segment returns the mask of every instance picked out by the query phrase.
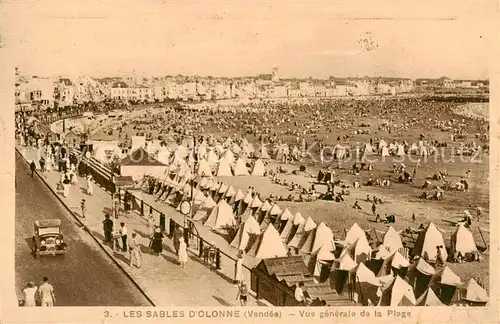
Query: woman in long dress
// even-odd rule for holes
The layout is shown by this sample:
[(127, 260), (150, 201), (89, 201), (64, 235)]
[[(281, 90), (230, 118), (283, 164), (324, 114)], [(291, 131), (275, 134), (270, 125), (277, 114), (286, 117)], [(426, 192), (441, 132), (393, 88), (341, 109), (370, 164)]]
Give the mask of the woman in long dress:
[(93, 193), (93, 188), (92, 175), (89, 175), (87, 178), (87, 193), (88, 195), (92, 195)]
[(151, 212), (147, 220), (148, 226), (148, 234), (151, 239), (155, 233), (155, 226), (156, 226), (154, 218), (152, 214)]
[(161, 232), (161, 231), (160, 227), (156, 227), (154, 231), (154, 233), (152, 237), (151, 250), (158, 255), (161, 253), (162, 253), (163, 247), (163, 240), (164, 236)]
[(185, 268), (185, 266), (188, 260), (187, 251), (187, 246), (185, 242), (183, 237), (181, 237), (179, 241), (179, 251), (178, 255), (179, 261), (181, 268)]

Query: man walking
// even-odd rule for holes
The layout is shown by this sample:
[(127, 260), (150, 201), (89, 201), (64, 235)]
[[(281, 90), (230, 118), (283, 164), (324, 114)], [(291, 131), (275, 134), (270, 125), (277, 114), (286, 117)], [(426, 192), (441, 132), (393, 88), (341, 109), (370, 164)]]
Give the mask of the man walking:
[(177, 256), (179, 253), (180, 240), (183, 236), (183, 232), (179, 225), (177, 226), (173, 234), (173, 240), (174, 246), (176, 253)]
[(105, 242), (109, 243), (110, 241), (111, 243), (111, 237), (113, 230), (113, 222), (110, 218), (110, 215), (108, 214), (105, 215), (105, 220), (101, 223), (103, 223), (103, 229), (105, 238)]
[(34, 161), (32, 161), (30, 165), (31, 175), (32, 178), (34, 175), (34, 173), (36, 169), (36, 165)]
[(55, 302), (55, 296), (53, 287), (49, 282), (48, 278), (44, 276), (43, 281), (43, 282), (38, 289), (39, 297), (40, 295), (41, 305), (43, 307), (53, 307)]
[(120, 225), (121, 226), (120, 231), (121, 236), (122, 240), (122, 248), (124, 252), (127, 252), (127, 227), (126, 227), (124, 222), (121, 222)]

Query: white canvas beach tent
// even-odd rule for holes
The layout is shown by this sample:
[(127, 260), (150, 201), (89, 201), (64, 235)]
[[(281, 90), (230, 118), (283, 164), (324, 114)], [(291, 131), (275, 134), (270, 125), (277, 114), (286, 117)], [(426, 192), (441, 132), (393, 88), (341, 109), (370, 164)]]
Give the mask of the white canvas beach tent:
[(245, 162), (243, 158), (240, 157), (236, 162), (234, 168), (234, 175), (237, 176), (248, 176), (249, 174), (248, 169)]
[(346, 238), (344, 239), (344, 243), (347, 245), (351, 245), (355, 243), (359, 238), (363, 238), (367, 240), (366, 236), (366, 232), (355, 222), (347, 232), (346, 234)]
[(321, 274), (322, 267), (335, 259), (335, 255), (332, 253), (331, 246), (327, 245), (323, 245), (309, 256), (304, 256), (304, 260), (316, 282), (317, 282)]
[(217, 175), (218, 177), (225, 176), (232, 176), (232, 174), (229, 161), (227, 159), (223, 158), (222, 157), (219, 161), (219, 163), (217, 169)]
[(245, 196), (245, 195), (241, 189), (238, 189), (235, 195), (233, 195), (229, 202), (230, 206), (231, 205), (239, 204), (239, 203)]
[(311, 217), (308, 217), (305, 222), (303, 226), (301, 224), (295, 234), (288, 244), (289, 247), (298, 248), (296, 249), (301, 249), (303, 244), (304, 244), (307, 237), (311, 230), (315, 229), (317, 225), (316, 224), (312, 219)]
[(331, 251), (335, 251), (335, 243), (333, 239), (333, 233), (331, 229), (327, 226), (322, 221), (315, 229), (311, 230), (308, 239), (301, 249), (302, 252), (307, 253), (311, 253), (318, 250), (322, 246), (327, 246)]
[(382, 139), (379, 141), (378, 148), (380, 151), (383, 147), (387, 147), (388, 143), (384, 140)]
[(216, 204), (212, 198), (213, 197), (207, 196), (201, 205), (199, 209), (198, 209), (193, 217), (193, 221), (201, 221), (207, 217), (212, 211), (216, 205)]
[(269, 212), (269, 215), (272, 216), (276, 216), (282, 214), (283, 211), (282, 210), (277, 203), (274, 203), (272, 207)]
[(429, 286), (439, 288), (440, 283), (441, 284), (449, 286), (460, 287), (462, 284), (461, 278), (457, 275), (446, 265), (444, 267), (434, 273), (429, 283)]
[(207, 154), (207, 159), (206, 159), (211, 169), (215, 168), (217, 166), (219, 159), (217, 155), (213, 150), (209, 150)]
[(364, 155), (369, 155), (374, 153), (373, 150), (373, 146), (368, 142), (366, 143), (365, 144), (364, 149), (363, 151)]
[(284, 210), (279, 217), (280, 220), (283, 221), (287, 221), (291, 218), (294, 218), (294, 216), (288, 208), (285, 208)]
[(395, 276), (392, 282), (384, 289), (382, 291), (378, 306), (412, 306), (416, 305), (415, 295), (411, 286), (399, 276)]
[(294, 226), (297, 226), (304, 225), (306, 220), (303, 217), (300, 212), (297, 212), (293, 218), (289, 218), (282, 231), (280, 235), (282, 239), (285, 243), (288, 243), (289, 238), (290, 240), (290, 235)]
[(376, 259), (385, 259), (391, 256), (396, 251), (402, 252), (404, 248), (402, 242), (401, 238), (398, 232), (390, 225), (388, 229), (384, 235), (383, 242), (379, 248), (379, 252), (377, 254)]
[(272, 206), (269, 202), (268, 200), (265, 200), (260, 209), (260, 212), (264, 213), (268, 214), (267, 213), (272, 207)]
[(396, 251), (389, 257), (385, 259), (377, 275), (377, 277), (385, 276), (387, 275), (391, 275), (393, 271), (392, 272), (393, 268), (398, 270), (409, 267), (409, 260), (407, 259), (403, 256), (397, 251)]
[(456, 230), (451, 236), (451, 247), (450, 252), (453, 256), (455, 252), (460, 252), (464, 257), (466, 253), (474, 253), (478, 251), (474, 238), (471, 232), (461, 223)]
[(437, 257), (437, 250), (436, 246), (444, 246), (441, 250), (443, 260), (446, 260), (448, 255), (446, 250), (445, 245), (442, 234), (434, 224), (435, 223), (430, 222), (428, 226), (423, 230), (419, 234), (415, 246), (412, 251), (412, 256), (419, 256), (429, 259), (427, 260), (435, 261)]
[(249, 256), (253, 256), (255, 259), (259, 259), (281, 257), (287, 257), (287, 250), (282, 242), (280, 237), (273, 225), (267, 227), (267, 228), (264, 232), (252, 247), (248, 253)]
[(209, 164), (208, 163), (205, 159), (202, 159), (199, 161), (197, 173), (199, 176), (203, 176), (208, 177), (212, 176), (212, 171)]
[(470, 278), (468, 282), (462, 287), (462, 293), (463, 299), (470, 302), (481, 303), (487, 303), (489, 299), (488, 295), (486, 290), (479, 285), (473, 278)]
[(403, 145), (402, 144), (398, 144), (397, 149), (396, 155), (399, 156), (404, 156), (405, 154), (405, 150)]
[(219, 229), (223, 227), (230, 226), (234, 226), (236, 223), (233, 213), (232, 208), (227, 204), (225, 200), (221, 200), (213, 210), (208, 218), (205, 222), (204, 225), (213, 229)]
[(389, 155), (389, 150), (387, 146), (382, 146), (382, 148), (380, 150), (380, 155), (383, 156), (389, 156), (390, 154)]
[(445, 306), (439, 299), (434, 292), (432, 288), (429, 287), (417, 300), (416, 302), (416, 306)]
[(270, 159), (270, 157), (266, 147), (265, 144), (262, 144), (256, 148), (254, 155), (259, 158), (262, 159)]
[(261, 159), (257, 159), (254, 164), (252, 171), (252, 175), (255, 176), (264, 176), (265, 170), (264, 164), (262, 160)]
[(358, 238), (354, 244), (348, 246), (347, 248), (349, 251), (354, 261), (358, 263), (363, 262), (370, 260), (372, 250), (366, 238), (362, 237)]
[(249, 205), (250, 208), (260, 208), (263, 204), (264, 203), (260, 200), (258, 195), (255, 195), (253, 199)]
[(235, 159), (234, 155), (231, 151), (231, 150), (227, 149), (225, 153), (223, 158), (225, 158), (229, 163), (231, 165), (235, 163)]
[(225, 193), (224, 196), (224, 198), (230, 198), (234, 197), (235, 193), (236, 195), (236, 190), (231, 184)]
[(256, 235), (260, 234), (260, 227), (259, 225), (253, 216), (249, 216), (245, 221), (245, 222), (241, 224), (235, 237), (231, 243), (230, 246), (237, 248), (239, 250), (247, 250), (248, 246), (250, 235)]

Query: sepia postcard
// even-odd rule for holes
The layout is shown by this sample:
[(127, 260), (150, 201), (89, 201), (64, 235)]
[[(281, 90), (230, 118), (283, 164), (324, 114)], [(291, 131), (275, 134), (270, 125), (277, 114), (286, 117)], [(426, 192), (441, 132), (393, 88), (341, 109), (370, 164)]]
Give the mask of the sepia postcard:
[(178, 322), (271, 323), (500, 323), (499, 305), (499, 109), (500, 7), (498, 1), (151, 1), (30, 1), (1, 1), (0, 64), (1, 234), (2, 289), (0, 323), (157, 323)]

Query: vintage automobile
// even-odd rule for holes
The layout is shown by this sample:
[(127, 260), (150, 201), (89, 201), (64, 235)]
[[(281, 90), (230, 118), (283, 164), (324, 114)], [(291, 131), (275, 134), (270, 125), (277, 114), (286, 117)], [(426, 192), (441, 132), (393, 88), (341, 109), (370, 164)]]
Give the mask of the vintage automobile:
[(62, 255), (67, 253), (67, 245), (65, 241), (61, 232), (61, 221), (58, 219), (46, 219), (35, 221), (34, 226), (34, 235), (32, 239), (32, 251), (34, 256), (49, 255)]

